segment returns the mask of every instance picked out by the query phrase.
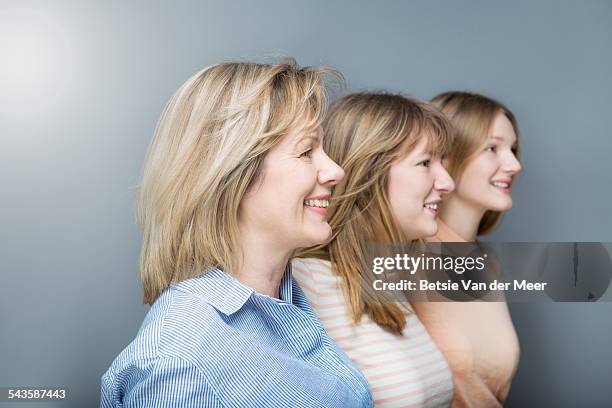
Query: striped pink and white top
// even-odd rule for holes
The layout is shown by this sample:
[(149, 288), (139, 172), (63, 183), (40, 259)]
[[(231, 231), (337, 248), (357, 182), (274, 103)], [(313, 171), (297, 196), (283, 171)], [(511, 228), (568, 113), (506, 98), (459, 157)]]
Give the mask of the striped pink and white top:
[(369, 381), (375, 405), (379, 407), (430, 407), (449, 406), (453, 398), (453, 380), (451, 371), (443, 355), (415, 314), (408, 315), (406, 328), (403, 335), (393, 334), (381, 328), (365, 314), (357, 325), (352, 322), (339, 277), (332, 272), (330, 261), (312, 258), (297, 258), (292, 261), (293, 275), (300, 285), (329, 335), (352, 360)]

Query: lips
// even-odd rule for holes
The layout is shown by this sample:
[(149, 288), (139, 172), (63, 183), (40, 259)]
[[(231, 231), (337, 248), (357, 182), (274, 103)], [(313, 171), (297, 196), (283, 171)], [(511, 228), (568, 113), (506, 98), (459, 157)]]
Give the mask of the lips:
[(326, 216), (329, 205), (330, 195), (329, 194), (325, 195), (322, 195), (310, 197), (304, 200), (304, 205), (309, 209), (323, 216)]
[(504, 192), (506, 192), (510, 191), (510, 187), (511, 185), (512, 179), (497, 179), (499, 180), (495, 180), (491, 181), (491, 185), (492, 185), (496, 188)]
[(308, 207), (327, 208), (329, 205), (329, 199), (308, 199), (304, 201), (305, 205), (310, 206)]
[(424, 204), (424, 206), (423, 206), (425, 210), (426, 211), (435, 216), (438, 214), (438, 207), (441, 202), (441, 200), (435, 200)]

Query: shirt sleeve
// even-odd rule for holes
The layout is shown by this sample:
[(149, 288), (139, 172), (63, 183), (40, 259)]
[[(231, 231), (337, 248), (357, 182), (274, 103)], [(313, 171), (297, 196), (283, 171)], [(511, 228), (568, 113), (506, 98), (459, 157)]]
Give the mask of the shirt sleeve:
[(312, 270), (308, 268), (307, 264), (299, 258), (294, 258), (292, 261), (292, 274), (294, 278), (298, 283), (308, 300), (314, 310), (317, 310), (319, 305), (317, 291), (317, 283)]
[(190, 363), (181, 359), (169, 357), (155, 359), (145, 364), (134, 363), (117, 377), (116, 392), (111, 393), (111, 398), (103, 392), (101, 399), (101, 407), (121, 407), (126, 408), (139, 407), (216, 407), (221, 408), (223, 405), (211, 386), (199, 370)]

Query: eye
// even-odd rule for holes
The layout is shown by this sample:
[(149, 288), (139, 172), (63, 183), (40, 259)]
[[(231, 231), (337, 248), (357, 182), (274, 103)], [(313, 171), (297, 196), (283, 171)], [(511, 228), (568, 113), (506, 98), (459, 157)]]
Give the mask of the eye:
[(425, 160), (424, 160), (418, 163), (417, 166), (421, 166), (428, 167), (430, 166), (431, 160), (429, 159)]
[(299, 157), (302, 158), (311, 158), (312, 154), (312, 149), (309, 149), (302, 153), (301, 153)]
[(495, 153), (497, 151), (497, 147), (494, 145), (489, 145), (491, 146), (487, 146), (484, 150), (485, 151), (487, 151)]

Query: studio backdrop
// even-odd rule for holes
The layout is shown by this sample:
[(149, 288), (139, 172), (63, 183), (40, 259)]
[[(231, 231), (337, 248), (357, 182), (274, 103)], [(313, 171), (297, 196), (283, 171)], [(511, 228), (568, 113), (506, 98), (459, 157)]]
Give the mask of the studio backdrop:
[[(205, 66), (228, 60), (274, 61), (283, 56), (294, 56), (301, 65), (331, 65), (344, 73), (350, 90), (387, 90), (425, 99), (447, 90), (472, 90), (502, 100), (516, 113), (521, 130), (523, 171), (514, 186), (514, 206), (488, 240), (496, 242), (612, 242), (611, 202), (612, 106), (612, 2), (605, 0), (577, 1), (275, 1), (4, 1), (0, 2), (0, 264), (0, 386), (65, 386), (71, 397), (45, 406), (94, 406), (99, 400), (100, 378), (115, 357), (135, 335), (149, 307), (143, 305), (138, 266), (141, 235), (134, 219), (134, 200), (144, 156), (163, 105), (184, 80)], [(509, 303), (520, 342), (521, 360), (506, 406), (609, 406), (612, 399), (612, 303), (607, 302)]]

